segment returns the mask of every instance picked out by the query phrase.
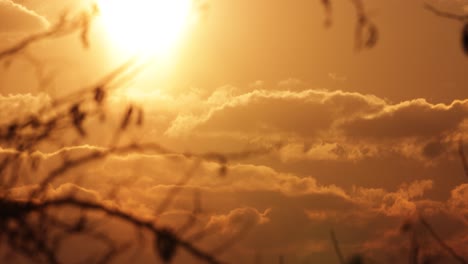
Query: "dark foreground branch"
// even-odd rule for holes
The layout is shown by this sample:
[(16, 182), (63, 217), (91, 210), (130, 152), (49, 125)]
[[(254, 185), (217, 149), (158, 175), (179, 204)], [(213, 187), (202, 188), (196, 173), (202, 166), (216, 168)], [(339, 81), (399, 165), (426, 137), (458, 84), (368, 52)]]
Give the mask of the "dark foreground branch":
[(453, 259), (462, 264), (468, 264), (468, 262), (446, 243), (443, 240), (435, 231), (432, 227), (424, 218), (420, 217), (420, 221), (425, 228), (426, 228), (429, 233), (440, 246), (449, 254), (453, 257)]
[[(136, 227), (150, 231), (155, 236), (155, 249), (158, 251), (157, 254), (167, 261), (163, 256), (168, 256), (172, 257), (177, 248), (182, 248), (196, 258), (206, 263), (217, 264), (222, 263), (212, 255), (198, 248), (191, 243), (182, 239), (171, 232), (166, 228), (156, 226), (153, 221), (143, 220), (116, 208), (111, 208), (98, 203), (81, 200), (74, 197), (68, 197), (66, 198), (58, 199), (41, 202), (26, 201), (0, 200), (0, 222), (6, 222), (12, 219), (22, 219), (26, 216), (32, 213), (38, 213), (46, 211), (48, 209), (67, 208), (71, 208), (89, 212), (98, 212), (103, 213), (110, 217), (121, 220)], [(173, 250), (170, 252), (166, 251)], [(164, 246), (159, 245), (164, 244)]]
[(425, 3), (424, 6), (425, 8), (433, 13), (438, 16), (450, 19), (462, 21), (467, 21), (468, 19), (468, 15), (461, 15), (444, 11), (440, 10), (433, 6), (427, 3)]
[(80, 31), (80, 39), (83, 45), (86, 49), (89, 45), (89, 41), (88, 39), (89, 29), (93, 18), (95, 18), (99, 11), (96, 5), (93, 5), (89, 11), (83, 11), (78, 15), (68, 19), (66, 12), (61, 16), (58, 22), (45, 31), (40, 33), (35, 34), (27, 37), (13, 46), (2, 51), (0, 51), (0, 61), (9, 57), (17, 54), (23, 51), (29, 47), (29, 46), (42, 40), (49, 39), (57, 37), (61, 37), (75, 32)]

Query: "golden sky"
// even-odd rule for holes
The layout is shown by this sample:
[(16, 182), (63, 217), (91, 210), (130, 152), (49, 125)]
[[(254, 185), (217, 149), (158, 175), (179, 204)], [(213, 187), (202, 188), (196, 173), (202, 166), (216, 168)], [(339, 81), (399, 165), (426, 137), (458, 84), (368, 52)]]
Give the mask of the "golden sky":
[[(200, 191), (203, 211), (197, 227), (212, 234), (199, 244), (208, 250), (248, 228), (249, 232), (219, 257), (231, 263), (277, 263), (278, 256), (284, 256), (285, 263), (338, 263), (329, 236), (329, 230), (334, 229), (345, 254), (362, 253), (369, 258), (384, 263), (396, 263), (407, 260), (408, 235), (399, 232), (401, 223), (419, 213), (424, 215), (450, 246), (468, 259), (468, 184), (458, 154), (458, 139), (468, 140), (468, 58), (461, 48), (460, 33), (464, 23), (436, 16), (423, 7), (424, 1), (390, 0), (363, 1), (367, 12), (379, 31), (379, 43), (372, 49), (357, 51), (354, 46), (356, 14), (351, 1), (333, 1), (332, 27), (324, 27), (325, 11), (319, 0), (272, 1), (268, 0), (210, 0), (201, 3), (204, 9), (174, 7), (173, 14), (159, 20), (141, 20), (141, 26), (132, 24), (147, 8), (142, 0), (133, 2), (136, 11), (124, 8), (112, 19), (104, 21), (105, 7), (90, 33), (90, 49), (83, 49), (77, 34), (34, 44), (7, 67), (0, 67), (0, 115), (4, 123), (17, 117), (33, 113), (56, 98), (88, 86), (132, 55), (136, 44), (130, 40), (149, 43), (138, 56), (143, 61), (156, 57), (140, 76), (111, 95), (107, 107), (108, 121), (105, 125), (94, 120), (84, 125), (91, 133), (82, 140), (72, 131), (64, 136), (62, 147), (46, 145), (40, 149), (44, 172), (59, 162), (61, 151), (72, 155), (107, 146), (128, 102), (135, 102), (145, 110), (145, 122), (143, 127), (128, 131), (125, 141), (156, 142), (180, 152), (229, 152), (268, 150), (242, 159), (229, 161), (227, 175), (219, 177), (217, 163), (203, 162), (197, 167), (194, 178), (183, 187), (174, 204), (163, 213), (161, 222), (176, 226), (191, 212), (193, 191)], [(138, 154), (116, 155), (95, 164), (71, 171), (69, 177), (50, 185), (51, 198), (72, 191), (86, 198), (115, 204), (146, 217), (154, 213), (156, 205), (168, 191), (193, 165), (193, 160), (184, 156), (170, 159), (159, 155)], [(46, 29), (55, 23), (63, 10), (77, 10), (87, 5), (86, 0), (0, 0), (0, 49), (8, 47), (25, 36)], [(468, 0), (432, 0), (428, 2), (441, 9), (461, 14), (467, 12)], [(429, 237), (423, 243), (426, 255), (443, 253)], [(134, 263), (148, 263), (155, 257), (146, 249)], [(109, 200), (106, 195), (116, 184), (122, 186), (115, 201)], [(111, 31), (123, 32), (128, 25), (132, 40), (113, 36)], [(19, 197), (33, 187), (34, 180), (15, 189)], [(120, 229), (123, 223), (109, 223), (110, 228)], [(181, 263), (190, 263), (183, 254), (177, 259)], [(130, 236), (133, 231), (122, 229), (122, 236)], [(30, 56), (40, 63), (40, 71), (31, 61)], [(453, 263), (444, 254), (442, 263)], [(184, 20), (174, 19), (180, 10)]]

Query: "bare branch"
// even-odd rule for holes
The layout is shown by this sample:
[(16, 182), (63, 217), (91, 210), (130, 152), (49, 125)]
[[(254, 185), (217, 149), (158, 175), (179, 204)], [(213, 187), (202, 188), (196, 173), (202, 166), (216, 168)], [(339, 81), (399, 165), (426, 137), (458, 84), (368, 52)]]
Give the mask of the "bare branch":
[(422, 217), (420, 217), (420, 221), (423, 225), (429, 232), (430, 234), (443, 249), (453, 257), (453, 259), (462, 264), (467, 264), (468, 262), (461, 256), (457, 253), (456, 254), (455, 250), (445, 243), (442, 238), (438, 235), (429, 223)]
[(343, 255), (339, 246), (338, 241), (335, 234), (333, 230), (330, 230), (330, 235), (332, 243), (334, 247), (334, 249), (340, 263), (341, 264), (345, 264), (345, 261)]
[(442, 11), (431, 5), (427, 3), (423, 3), (425, 8), (433, 13), (438, 16), (450, 19), (462, 21), (467, 21), (468, 19), (468, 15), (461, 15), (448, 12)]
[(82, 31), (81, 35), (80, 35), (82, 42), (85, 47), (89, 45), (88, 36), (89, 29), (91, 21), (97, 14), (98, 10), (94, 6), (90, 12), (83, 11), (78, 17), (68, 18), (66, 13), (62, 14), (58, 22), (49, 29), (43, 32), (32, 35), (27, 37), (15, 45), (0, 52), (0, 61), (4, 59), (19, 53), (26, 49), (31, 45), (40, 41), (47, 39), (59, 37), (67, 35), (73, 33), (77, 30), (81, 29)]
[(464, 172), (466, 177), (468, 177), (468, 160), (464, 151), (464, 147), (463, 140), (460, 140), (459, 143), (459, 148), (458, 148), (461, 161), (463, 166)]
[[(111, 217), (116, 218), (133, 225), (150, 231), (156, 236), (165, 235), (167, 232), (165, 228), (161, 228), (154, 225), (153, 221), (146, 221), (114, 208), (110, 208), (100, 204), (86, 201), (71, 197), (53, 200), (49, 200), (42, 202), (35, 202), (29, 201), (25, 202), (0, 200), (0, 204), (2, 208), (7, 209), (20, 215), (24, 215), (36, 212), (40, 212), (49, 208), (60, 208), (69, 207), (82, 210), (102, 212)], [(222, 263), (210, 254), (199, 249), (190, 243), (175, 236), (172, 236), (177, 245), (184, 249), (197, 258), (207, 263), (217, 264)]]

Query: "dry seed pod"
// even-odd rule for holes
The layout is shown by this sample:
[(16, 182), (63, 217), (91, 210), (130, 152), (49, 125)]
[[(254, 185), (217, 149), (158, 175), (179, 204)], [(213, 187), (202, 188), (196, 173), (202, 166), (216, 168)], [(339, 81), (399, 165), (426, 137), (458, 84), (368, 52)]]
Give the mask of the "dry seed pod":
[(97, 102), (95, 103), (101, 104), (105, 97), (105, 93), (104, 89), (100, 86), (96, 88), (95, 87), (94, 94), (94, 100)]
[(326, 16), (325, 21), (324, 23), (325, 27), (330, 27), (332, 23), (331, 14), (332, 13), (331, 9), (331, 5), (330, 0), (321, 0), (323, 7), (324, 5)]
[(142, 126), (144, 122), (144, 112), (142, 108), (139, 108), (138, 111), (137, 120), (137, 124), (138, 126)]
[(157, 251), (157, 255), (159, 255), (164, 262), (165, 263), (170, 263), (173, 258), (175, 255), (177, 247), (177, 242), (173, 233), (169, 229), (165, 229), (160, 232), (157, 235), (155, 239), (155, 250)]
[(130, 105), (125, 113), (125, 115), (123, 117), (120, 128), (123, 132), (127, 127), (129, 125), (130, 119), (132, 115), (133, 111), (133, 107), (134, 106)]
[(79, 104), (75, 104), (70, 108), (69, 112), (71, 116), (73, 125), (78, 132), (82, 137), (86, 136), (86, 132), (83, 127), (83, 123), (86, 117), (86, 113), (81, 111), (80, 109), (80, 105)]
[(378, 39), (378, 32), (377, 27), (373, 24), (369, 23), (367, 27), (367, 38), (365, 42), (365, 47), (371, 49), (369, 48), (373, 48), (377, 43)]

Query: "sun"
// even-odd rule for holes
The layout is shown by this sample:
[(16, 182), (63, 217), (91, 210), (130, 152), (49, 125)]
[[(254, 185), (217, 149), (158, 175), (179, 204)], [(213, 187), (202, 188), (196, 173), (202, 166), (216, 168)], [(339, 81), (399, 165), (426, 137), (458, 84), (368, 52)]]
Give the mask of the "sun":
[(171, 52), (173, 48), (181, 38), (189, 23), (189, 18), (192, 7), (192, 0), (99, 0), (99, 6), (101, 13), (102, 22), (109, 37), (114, 44), (120, 49), (126, 52), (141, 55), (153, 55), (164, 56)]

